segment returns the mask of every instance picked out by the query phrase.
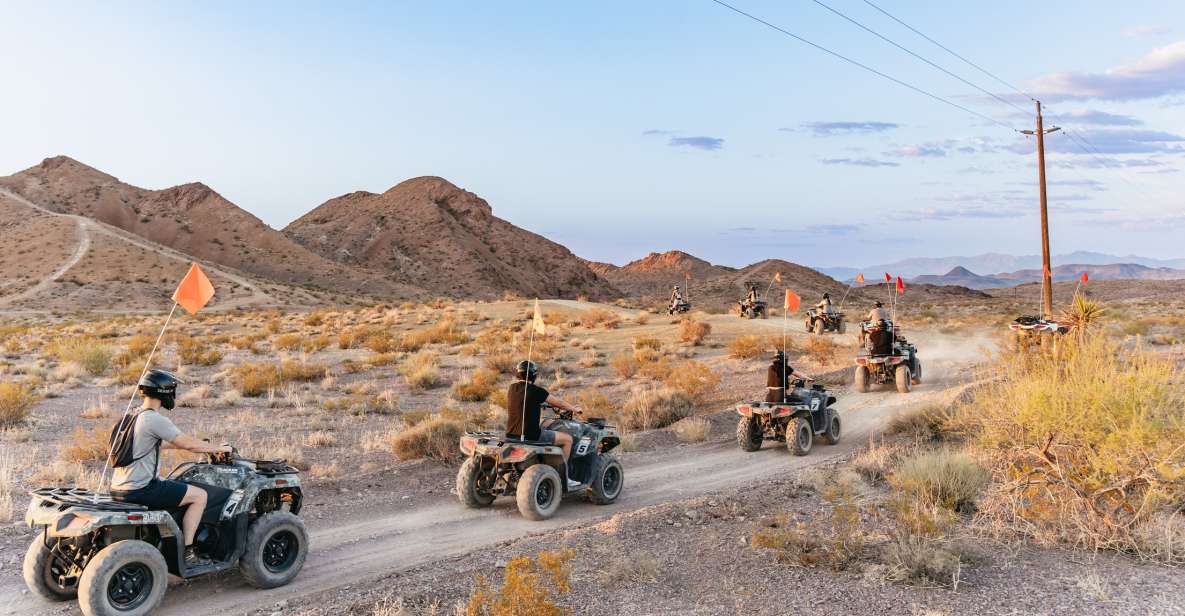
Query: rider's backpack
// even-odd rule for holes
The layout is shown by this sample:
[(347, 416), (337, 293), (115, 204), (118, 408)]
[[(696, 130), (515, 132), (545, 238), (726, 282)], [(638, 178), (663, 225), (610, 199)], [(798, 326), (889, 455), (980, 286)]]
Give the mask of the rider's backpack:
[(140, 458), (134, 457), (134, 429), (138, 418), (142, 413), (142, 409), (133, 413), (125, 414), (113, 429), (109, 441), (109, 448), (108, 463), (112, 468), (117, 468), (129, 466)]

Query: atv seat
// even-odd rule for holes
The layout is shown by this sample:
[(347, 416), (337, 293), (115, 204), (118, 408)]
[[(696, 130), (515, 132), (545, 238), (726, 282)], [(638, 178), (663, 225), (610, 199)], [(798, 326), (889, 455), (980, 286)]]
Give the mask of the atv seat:
[(553, 443), (545, 443), (537, 441), (534, 441), (511, 437), (504, 437), (504, 441), (509, 444), (518, 444), (542, 447), (551, 446), (558, 446)]

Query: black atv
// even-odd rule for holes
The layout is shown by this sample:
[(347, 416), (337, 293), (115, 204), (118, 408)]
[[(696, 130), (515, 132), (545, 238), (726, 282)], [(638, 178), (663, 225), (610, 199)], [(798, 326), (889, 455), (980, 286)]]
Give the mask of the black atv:
[(870, 383), (883, 384), (894, 383), (899, 393), (911, 392), (912, 386), (921, 383), (922, 368), (916, 347), (899, 334), (897, 327), (887, 320), (880, 320), (876, 324), (866, 320), (861, 322), (861, 327), (865, 348), (859, 352), (855, 360), (854, 388), (861, 393), (868, 391)]
[(804, 456), (811, 450), (815, 437), (820, 437), (828, 444), (839, 443), (841, 424), (839, 414), (832, 406), (837, 400), (822, 385), (814, 384), (809, 388), (805, 387), (805, 381), (800, 379), (795, 381), (793, 390), (783, 403), (769, 402), (749, 402), (740, 404), (735, 408), (741, 417), (738, 423), (736, 437), (742, 450), (752, 452), (760, 449), (764, 440), (782, 441), (794, 455)]
[(1056, 350), (1058, 338), (1069, 332), (1069, 328), (1053, 321), (1034, 316), (1025, 315), (1017, 318), (1008, 324), (1011, 335), (1011, 340), (1009, 346), (1013, 351), (1022, 352), (1043, 347)]
[(283, 461), (247, 460), (228, 454), (209, 454), (205, 463), (186, 462), (175, 469), (168, 478), (206, 488), (208, 499), (194, 545), (213, 562), (193, 569), (185, 564), (181, 517), (186, 509), (152, 510), (140, 505), (113, 501), (110, 495), (77, 488), (43, 488), (34, 490), (25, 518), (27, 525), (39, 529), (24, 558), (23, 573), (28, 589), (50, 601), (77, 600), (86, 616), (142, 616), (154, 612), (166, 592), (169, 574), (188, 580), (236, 567), (249, 583), (259, 588), (273, 588), (287, 584), (302, 570), (310, 544), (303, 521), (297, 516), (303, 503), (298, 471)]
[(463, 504), (471, 508), (489, 507), (498, 496), (515, 495), (520, 513), (527, 518), (535, 521), (549, 519), (557, 510), (564, 494), (585, 492), (591, 501), (599, 505), (611, 504), (620, 495), (624, 480), (622, 465), (616, 456), (608, 453), (620, 444), (620, 437), (615, 428), (606, 424), (603, 418), (590, 418), (586, 421), (574, 420), (572, 413), (544, 405), (544, 409), (556, 414), (548, 429), (565, 432), (573, 436), (572, 452), (567, 465), (563, 463), (562, 449), (556, 445), (509, 438), (502, 434), (491, 432), (467, 432), (460, 438), (460, 450), (467, 458), (458, 472), (456, 480), (456, 493)]
[(846, 333), (846, 323), (844, 319), (844, 313), (837, 312), (825, 313), (816, 308), (812, 308), (807, 311), (804, 321), (805, 331), (821, 335), (825, 332), (832, 331), (841, 334)]
[(672, 299), (667, 309), (669, 315), (680, 314), (689, 312), (692, 308), (691, 303), (684, 299), (680, 298), (678, 299)]

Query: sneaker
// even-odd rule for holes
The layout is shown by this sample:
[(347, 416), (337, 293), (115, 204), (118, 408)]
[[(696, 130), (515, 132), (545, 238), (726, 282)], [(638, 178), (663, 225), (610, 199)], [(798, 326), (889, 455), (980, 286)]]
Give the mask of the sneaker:
[(571, 489), (577, 488), (581, 486), (581, 482), (572, 479), (568, 479), (567, 482), (568, 488)]
[(190, 569), (205, 566), (210, 564), (211, 560), (202, 556), (198, 555), (194, 546), (186, 546), (184, 554), (184, 560), (186, 567)]

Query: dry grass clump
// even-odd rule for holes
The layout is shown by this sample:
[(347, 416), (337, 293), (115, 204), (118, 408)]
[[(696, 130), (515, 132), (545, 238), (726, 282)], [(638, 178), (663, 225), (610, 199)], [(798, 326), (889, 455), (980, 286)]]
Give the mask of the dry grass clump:
[(1129, 350), (1100, 337), (1064, 337), (1058, 356), (1032, 354), (999, 359), (991, 365), (999, 380), (989, 381), (975, 399), (962, 408), (957, 421), (969, 430), (974, 444), (992, 453), (997, 484), (981, 505), (981, 515), (1000, 528), (1015, 529), (1041, 542), (1065, 542), (1093, 549), (1110, 549), (1141, 553), (1136, 530), (1158, 514), (1176, 510), (1185, 499), (1185, 475), (1180, 469), (1185, 423), (1180, 410), (1185, 406), (1185, 377), (1172, 361), (1137, 348)]
[(686, 394), (668, 387), (648, 388), (635, 390), (622, 406), (621, 415), (622, 427), (629, 429), (647, 430), (665, 427), (691, 415), (693, 408), (692, 401)]
[(484, 576), (479, 575), (465, 607), (457, 611), (468, 616), (562, 616), (568, 612), (556, 604), (553, 595), (571, 592), (569, 564), (576, 555), (573, 549), (552, 552), (541, 552), (534, 557), (522, 556), (511, 559), (506, 567), (504, 580), (500, 589), (493, 589)]
[(632, 340), (633, 348), (636, 352), (641, 350), (660, 351), (662, 348), (662, 342), (658, 338), (650, 336), (643, 336), (641, 337), (636, 337)]
[(711, 422), (705, 418), (688, 417), (677, 422), (673, 426), (673, 430), (678, 440), (685, 443), (692, 443), (703, 442), (709, 437), (711, 429)]
[(440, 460), (451, 460), (459, 456), (459, 440), (464, 431), (464, 424), (460, 421), (443, 417), (438, 414), (427, 419), (420, 421), (413, 426), (400, 432), (391, 439), (391, 448), (396, 457), (403, 460), (426, 458)]
[(760, 340), (755, 335), (743, 335), (735, 338), (727, 344), (727, 348), (729, 356), (736, 359), (752, 359), (758, 357), (762, 351)]
[(662, 379), (670, 387), (681, 392), (694, 402), (701, 404), (718, 386), (722, 378), (702, 362), (691, 360), (672, 367)]
[(599, 390), (594, 388), (589, 388), (581, 391), (575, 397), (575, 403), (583, 412), (586, 417), (596, 417), (607, 418), (616, 415), (616, 410), (612, 403), (607, 396)]
[(303, 444), (307, 447), (312, 448), (318, 448), (331, 447), (337, 445), (337, 437), (333, 432), (326, 430), (318, 430), (306, 434), (303, 440)]
[[(389, 333), (385, 331), (373, 331), (367, 333), (363, 339), (361, 344), (367, 349), (375, 353), (388, 353), (399, 349), (398, 341)], [(339, 346), (341, 341), (339, 338)]]
[(819, 364), (825, 366), (830, 364), (836, 360), (836, 355), (838, 351), (838, 346), (833, 342), (831, 338), (820, 336), (811, 336), (807, 341), (803, 348), (803, 353)]
[(946, 427), (951, 418), (948, 410), (940, 406), (926, 406), (905, 411), (894, 416), (886, 428), (886, 434), (900, 434), (909, 436), (915, 440), (923, 441), (937, 439)]
[(409, 351), (416, 351), (427, 345), (435, 343), (453, 345), (468, 343), (472, 339), (467, 331), (452, 317), (447, 317), (439, 321), (432, 326), (427, 328), (406, 333), (402, 336), (399, 346), (400, 350)]
[(35, 392), (33, 388), (22, 382), (12, 381), (0, 382), (0, 429), (16, 425), (23, 422), (28, 416), (32, 408), (40, 398)]
[(711, 331), (711, 327), (708, 323), (688, 318), (681, 321), (679, 327), (679, 339), (683, 342), (695, 346), (699, 346)]
[(16, 465), (15, 456), (3, 451), (0, 455), (0, 524), (6, 524), (12, 521), (14, 510), (14, 490), (16, 486)]
[(304, 363), (293, 360), (285, 360), (280, 365), (259, 363), (245, 363), (235, 367), (231, 373), (231, 379), (238, 391), (243, 395), (249, 397), (257, 397), (274, 390), (285, 382), (294, 381), (308, 382), (322, 378), (326, 375), (326, 368), (323, 364)]
[(615, 311), (604, 308), (597, 307), (586, 311), (579, 315), (579, 324), (583, 327), (592, 329), (599, 326), (605, 329), (615, 329), (619, 327), (621, 322), (619, 316)]
[(301, 347), (302, 339), (302, 335), (295, 333), (285, 333), (277, 336), (273, 338), (272, 343), (273, 348), (280, 350), (293, 351)]
[(327, 349), (331, 342), (329, 336), (325, 335), (316, 335), (305, 339), (301, 345), (301, 350), (306, 353), (314, 353)]
[(97, 426), (92, 428), (77, 427), (67, 438), (60, 450), (61, 459), (71, 462), (84, 462), (104, 460), (107, 455), (111, 428), (107, 426)]
[(399, 372), (403, 375), (410, 388), (420, 390), (429, 389), (438, 385), (440, 381), (439, 368), (439, 358), (437, 354), (430, 351), (419, 351), (409, 356), (399, 368)]
[(622, 378), (627, 379), (634, 377), (638, 372), (641, 367), (641, 362), (638, 361), (633, 354), (620, 354), (614, 356), (608, 361), (613, 370)]
[(971, 511), (980, 492), (990, 481), (990, 472), (967, 453), (945, 448), (914, 455), (903, 460), (889, 478), (890, 484), (923, 504), (955, 511)]
[(896, 537), (882, 548), (882, 559), (889, 568), (885, 577), (890, 580), (928, 586), (937, 585), (957, 588), (964, 560), (963, 556), (953, 548), (954, 543), (944, 540), (937, 540), (918, 535), (904, 534)]
[(179, 358), (184, 364), (210, 366), (218, 364), (223, 356), (219, 350), (211, 348), (206, 342), (198, 338), (190, 337), (179, 337), (177, 341), (177, 352)]
[(519, 355), (511, 349), (490, 354), (483, 359), (483, 363), (486, 367), (501, 373), (512, 373), (519, 361)]
[(480, 368), (470, 374), (467, 379), (456, 382), (452, 389), (453, 394), (458, 400), (471, 402), (487, 400), (497, 383), (499, 376), (497, 371), (486, 368)]
[(184, 407), (199, 407), (208, 406), (215, 401), (210, 397), (211, 387), (205, 383), (194, 387), (185, 388), (181, 394), (177, 399), (177, 405)]
[(58, 339), (46, 346), (45, 350), (48, 354), (65, 363), (75, 363), (81, 366), (90, 374), (96, 376), (103, 374), (111, 367), (115, 354), (112, 348), (108, 345), (90, 337), (76, 337), (67, 339)]

